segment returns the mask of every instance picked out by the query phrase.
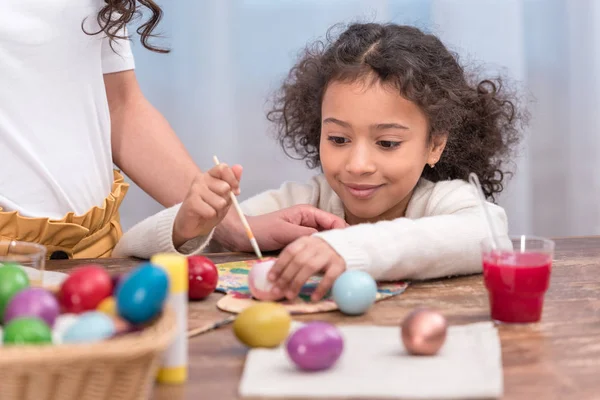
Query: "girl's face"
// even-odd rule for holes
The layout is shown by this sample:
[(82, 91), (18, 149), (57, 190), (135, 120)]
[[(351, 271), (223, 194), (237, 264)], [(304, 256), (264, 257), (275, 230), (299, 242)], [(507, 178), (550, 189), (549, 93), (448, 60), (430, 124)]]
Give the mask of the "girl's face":
[(331, 82), (325, 91), (322, 104), (322, 112), (320, 148), (320, 161), (327, 181), (343, 202), (348, 224), (394, 219), (403, 216), (412, 194), (426, 164), (436, 164), (443, 151), (447, 136), (438, 134), (428, 141), (428, 125), (426, 117), (417, 105), (401, 97), (396, 89), (378, 81), (371, 85), (361, 80), (353, 83)]

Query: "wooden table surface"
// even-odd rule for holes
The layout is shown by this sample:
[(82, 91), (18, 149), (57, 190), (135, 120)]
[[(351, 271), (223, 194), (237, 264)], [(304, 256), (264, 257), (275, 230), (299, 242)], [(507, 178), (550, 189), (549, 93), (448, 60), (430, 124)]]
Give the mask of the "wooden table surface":
[[(517, 326), (499, 325), (503, 359), (505, 391), (504, 399), (600, 399), (600, 237), (556, 238), (556, 250), (550, 288), (546, 296), (542, 323)], [(334, 312), (298, 317), (301, 320), (320, 319), (339, 324), (371, 324), (396, 326), (413, 309), (424, 306), (436, 308), (446, 316), (450, 324), (462, 324), (490, 320), (487, 296), (480, 275), (414, 283), (403, 294), (378, 303), (364, 316), (350, 317)], [(189, 382), (182, 386), (157, 386), (153, 394), (155, 400), (202, 399), (228, 400), (239, 398), (237, 391), (247, 349), (235, 339), (230, 326), (190, 339), (189, 347)], [(204, 301), (190, 303), (189, 318), (190, 329), (229, 315), (216, 309), (216, 301), (223, 295), (215, 293)], [(114, 272), (127, 270), (140, 261), (125, 259), (92, 260), (104, 265)], [(252, 258), (252, 255), (226, 253), (207, 255), (217, 263)], [(48, 262), (48, 269), (66, 271), (84, 261), (58, 260)]]

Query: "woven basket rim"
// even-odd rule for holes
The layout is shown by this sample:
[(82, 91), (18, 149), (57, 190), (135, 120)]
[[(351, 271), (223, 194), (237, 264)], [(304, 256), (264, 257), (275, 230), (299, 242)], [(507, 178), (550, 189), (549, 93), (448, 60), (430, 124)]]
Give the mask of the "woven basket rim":
[(139, 332), (128, 333), (121, 336), (98, 342), (85, 344), (55, 344), (38, 346), (34, 345), (26, 345), (4, 346), (0, 347), (0, 367), (5, 367), (15, 364), (36, 364), (42, 362), (61, 363), (85, 359), (92, 359), (98, 362), (105, 360), (126, 359), (134, 359), (152, 352), (165, 350), (172, 341), (177, 331), (176, 316), (173, 310), (167, 306), (156, 320), (149, 326)]

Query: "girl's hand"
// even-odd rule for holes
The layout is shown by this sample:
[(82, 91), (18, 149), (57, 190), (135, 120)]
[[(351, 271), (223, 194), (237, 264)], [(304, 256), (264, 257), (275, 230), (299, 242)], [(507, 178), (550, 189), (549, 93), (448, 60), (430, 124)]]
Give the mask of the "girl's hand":
[(214, 167), (207, 172), (196, 176), (176, 216), (173, 227), (173, 243), (176, 249), (192, 238), (207, 235), (225, 216), (231, 205), (230, 193), (239, 194), (239, 184), (243, 167), (237, 165), (230, 167), (224, 163)]
[(283, 294), (290, 300), (294, 299), (299, 293), (302, 287), (310, 277), (323, 271), (324, 275), (311, 297), (311, 301), (319, 301), (329, 290), (335, 281), (346, 269), (345, 261), (328, 243), (317, 237), (309, 236), (298, 239), (286, 247), (281, 253), (269, 274), (269, 280), (274, 283), (273, 291), (276, 296)]

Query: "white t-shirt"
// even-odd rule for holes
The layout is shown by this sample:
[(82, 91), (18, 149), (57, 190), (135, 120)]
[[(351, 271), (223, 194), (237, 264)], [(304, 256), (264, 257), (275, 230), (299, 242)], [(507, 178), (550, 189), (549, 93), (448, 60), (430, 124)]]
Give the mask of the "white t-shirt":
[(82, 21), (87, 32), (93, 33), (99, 30), (96, 15), (104, 4), (104, 0), (1, 0), (0, 6), (0, 206), (5, 211), (16, 211), (25, 216), (61, 218), (68, 212), (83, 214), (94, 206), (99, 206), (110, 192), (113, 179), (110, 117), (103, 78), (103, 74), (133, 69), (135, 64), (128, 41), (119, 41), (113, 52), (105, 35), (87, 35), (82, 29)]

